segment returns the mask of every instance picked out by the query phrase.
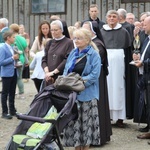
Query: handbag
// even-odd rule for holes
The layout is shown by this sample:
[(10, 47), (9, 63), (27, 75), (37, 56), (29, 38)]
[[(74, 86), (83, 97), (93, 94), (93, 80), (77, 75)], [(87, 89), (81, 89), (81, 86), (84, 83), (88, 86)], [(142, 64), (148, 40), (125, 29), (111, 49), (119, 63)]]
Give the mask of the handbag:
[(54, 83), (54, 86), (57, 90), (70, 91), (80, 92), (84, 90), (85, 89), (84, 82), (81, 76), (78, 74), (74, 72), (69, 73), (67, 76), (62, 75), (58, 76), (58, 77)]
[[(23, 66), (22, 62), (18, 59), (16, 60), (15, 61), (15, 67), (19, 68)], [(14, 49), (14, 54), (16, 54), (20, 55), (20, 52), (17, 46), (15, 45), (14, 44), (13, 51)]]

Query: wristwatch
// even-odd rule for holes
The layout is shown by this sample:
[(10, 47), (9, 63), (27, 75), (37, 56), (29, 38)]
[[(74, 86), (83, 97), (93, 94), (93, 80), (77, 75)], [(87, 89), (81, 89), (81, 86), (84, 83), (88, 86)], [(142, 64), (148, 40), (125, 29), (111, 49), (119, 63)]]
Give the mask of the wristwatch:
[(55, 73), (55, 72), (53, 71), (52, 73), (54, 77)]

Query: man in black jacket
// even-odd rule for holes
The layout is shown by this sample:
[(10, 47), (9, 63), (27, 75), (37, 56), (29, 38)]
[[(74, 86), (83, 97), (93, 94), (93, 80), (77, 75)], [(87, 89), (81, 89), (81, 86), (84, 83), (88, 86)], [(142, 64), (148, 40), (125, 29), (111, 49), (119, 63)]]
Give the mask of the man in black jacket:
[[(146, 107), (146, 116), (148, 124), (150, 124), (150, 16), (148, 17), (146, 17), (144, 21), (144, 25), (143, 28), (145, 32), (148, 36), (145, 40), (142, 47), (141, 52), (141, 56), (137, 55), (138, 54), (133, 54), (133, 59), (136, 60), (135, 67), (136, 65), (139, 69), (139, 73), (142, 74), (142, 79), (144, 80), (141, 80), (144, 86), (142, 87), (144, 87), (144, 91), (146, 96), (145, 95)], [(150, 139), (150, 132), (145, 134), (139, 135), (138, 134), (137, 138), (142, 139)]]
[[(138, 123), (144, 123), (147, 125), (143, 128), (139, 128), (139, 131), (142, 132), (148, 132), (150, 127), (147, 121), (145, 113), (146, 112), (145, 107), (145, 101), (143, 104), (142, 101), (141, 102), (140, 100), (141, 104), (139, 104), (139, 99), (141, 91), (140, 91), (139, 87), (136, 87), (135, 91), (134, 108), (134, 113), (133, 122)], [(146, 33), (144, 29), (144, 21), (146, 17), (150, 16), (150, 13), (148, 12), (143, 12), (142, 14), (141, 12), (140, 18), (141, 28), (137, 27), (135, 27), (134, 32), (134, 37), (137, 36), (139, 36), (140, 43), (140, 47), (139, 49), (141, 53), (142, 51), (142, 50), (144, 42), (148, 35)], [(143, 76), (138, 72), (140, 71), (136, 68), (134, 68), (138, 70), (136, 70), (135, 79), (135, 83), (137, 83), (137, 81)], [(144, 105), (144, 107), (142, 106), (143, 109), (141, 109), (141, 105)], [(140, 109), (140, 113), (139, 111)]]
[(89, 10), (89, 19), (86, 20), (82, 22), (82, 24), (86, 21), (96, 21), (98, 23), (99, 27), (99, 29), (101, 29), (105, 23), (98, 18), (99, 11), (98, 6), (97, 4), (91, 4)]

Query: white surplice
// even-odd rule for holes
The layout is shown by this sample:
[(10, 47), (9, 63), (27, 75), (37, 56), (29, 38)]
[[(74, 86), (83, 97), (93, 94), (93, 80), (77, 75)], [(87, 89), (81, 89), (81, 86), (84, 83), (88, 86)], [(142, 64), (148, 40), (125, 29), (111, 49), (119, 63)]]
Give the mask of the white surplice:
[(126, 117), (125, 102), (125, 71), (124, 54), (124, 50), (122, 49), (107, 49), (108, 57), (108, 61), (109, 67), (108, 65), (109, 73), (109, 74), (107, 78), (108, 88), (109, 103), (110, 111), (110, 118), (113, 120), (123, 119), (123, 121)]

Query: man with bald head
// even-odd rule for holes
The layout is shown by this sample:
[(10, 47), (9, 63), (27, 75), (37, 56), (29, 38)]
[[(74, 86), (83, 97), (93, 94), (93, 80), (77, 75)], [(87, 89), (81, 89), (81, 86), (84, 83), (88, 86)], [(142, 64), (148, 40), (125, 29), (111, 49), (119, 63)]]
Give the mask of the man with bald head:
[[(141, 52), (141, 56), (137, 55), (138, 54), (133, 54), (133, 59), (136, 60), (135, 66), (139, 68), (139, 73), (142, 74), (141, 82), (139, 83), (143, 83), (145, 88), (144, 87), (145, 97), (143, 100), (146, 100), (146, 116), (148, 124), (150, 124), (150, 16), (148, 17), (146, 17), (144, 21), (143, 28), (145, 32), (148, 36), (145, 40), (142, 47)], [(148, 133), (137, 136), (137, 138), (142, 139), (150, 139), (150, 132)], [(140, 88), (142, 86), (144, 86), (140, 84)]]

